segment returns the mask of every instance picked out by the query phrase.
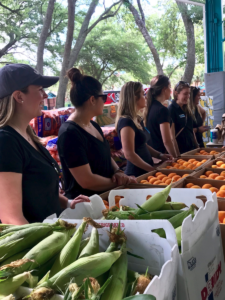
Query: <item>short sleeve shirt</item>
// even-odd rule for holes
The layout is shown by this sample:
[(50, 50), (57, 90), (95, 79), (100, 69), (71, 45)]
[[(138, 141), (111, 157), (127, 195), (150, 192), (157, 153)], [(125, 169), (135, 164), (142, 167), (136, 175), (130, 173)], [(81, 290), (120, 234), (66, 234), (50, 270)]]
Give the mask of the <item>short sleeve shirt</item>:
[(93, 191), (82, 188), (74, 178), (69, 169), (79, 167), (84, 165), (89, 164), (91, 169), (92, 173), (102, 176), (106, 178), (111, 178), (113, 174), (113, 168), (112, 166), (110, 149), (108, 141), (104, 138), (102, 130), (96, 122), (91, 121), (93, 126), (99, 131), (103, 138), (103, 142), (96, 138), (90, 134), (77, 124), (72, 121), (68, 121), (63, 123), (59, 131), (58, 144), (58, 150), (62, 166), (65, 184), (65, 188), (66, 196), (70, 199), (74, 198), (81, 194), (88, 196), (95, 194), (101, 193), (103, 191)]
[[(193, 120), (192, 116), (187, 115), (177, 103), (173, 100), (171, 105), (170, 105), (168, 109), (169, 109), (170, 115), (175, 126), (175, 135), (179, 134), (176, 138), (179, 149), (179, 150), (181, 154), (192, 150), (196, 148), (195, 142), (194, 141), (193, 124)], [(179, 133), (181, 129), (183, 129), (181, 133)]]
[(41, 222), (49, 216), (55, 213), (59, 216), (62, 210), (61, 211), (59, 200), (59, 173), (56, 172), (55, 168), (59, 171), (56, 161), (51, 156), (47, 150), (42, 145), (37, 145), (39, 152), (32, 146), (16, 131), (11, 126), (7, 126), (0, 130), (0, 172), (9, 172), (22, 174), (22, 207), (24, 216), (29, 223), (37, 222)]
[[(151, 165), (153, 165), (153, 161), (150, 153), (146, 143), (147, 143), (150, 138), (150, 134), (148, 132), (144, 127), (143, 120), (141, 123), (143, 130), (137, 128), (135, 124), (132, 119), (128, 118), (120, 118), (118, 122), (117, 128), (118, 134), (120, 140), (121, 142), (121, 137), (120, 133), (121, 129), (127, 127), (131, 127), (135, 133), (135, 142), (134, 140), (135, 148), (135, 153), (139, 155), (145, 162)], [(127, 161), (127, 164), (126, 168), (125, 173), (130, 176), (133, 175), (137, 177), (138, 176), (142, 175), (147, 172), (146, 171), (136, 166), (129, 161)]]
[(148, 143), (152, 148), (160, 152), (165, 153), (166, 149), (163, 142), (160, 128), (160, 124), (167, 123), (171, 124), (170, 123), (171, 118), (170, 120), (169, 110), (158, 101), (157, 100), (153, 100), (147, 116), (147, 120), (146, 125), (147, 129), (150, 131), (151, 137), (150, 141)]

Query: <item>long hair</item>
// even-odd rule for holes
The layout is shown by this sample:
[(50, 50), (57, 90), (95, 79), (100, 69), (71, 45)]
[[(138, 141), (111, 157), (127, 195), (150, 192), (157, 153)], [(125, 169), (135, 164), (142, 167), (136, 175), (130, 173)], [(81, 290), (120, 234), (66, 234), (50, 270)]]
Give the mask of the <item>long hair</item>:
[(115, 124), (116, 130), (117, 128), (118, 122), (121, 117), (125, 118), (129, 118), (132, 119), (138, 129), (143, 129), (138, 121), (138, 112), (136, 108), (136, 103), (137, 101), (140, 97), (142, 88), (143, 88), (142, 84), (139, 82), (135, 82), (129, 81), (131, 82), (128, 82), (124, 85), (123, 86), (121, 90), (120, 95), (118, 110)]
[[(190, 86), (187, 82), (181, 81), (175, 86), (173, 93), (174, 100), (177, 101), (178, 99), (178, 94), (183, 90), (187, 88), (191, 89), (190, 88)], [(182, 109), (184, 110), (185, 114), (187, 114), (187, 115), (192, 117), (193, 115), (192, 111), (190, 107), (190, 99), (187, 104), (188, 105), (183, 105)]]
[(145, 115), (145, 122), (151, 106), (152, 104), (153, 99), (161, 95), (163, 88), (165, 88), (169, 87), (170, 83), (170, 81), (168, 77), (164, 75), (157, 75), (151, 80), (150, 84), (150, 88), (147, 93), (147, 107)]
[(193, 118), (196, 122), (195, 111), (196, 113), (196, 109), (202, 118), (202, 115), (198, 106), (198, 104), (196, 107), (195, 102), (195, 98), (199, 92), (200, 90), (200, 88), (192, 86), (189, 88), (191, 88), (190, 93), (190, 106), (193, 116)]
[[(8, 125), (8, 124), (14, 115), (15, 111), (15, 100), (12, 95), (0, 99), (0, 128), (3, 128)], [(28, 125), (27, 129), (27, 133), (32, 140), (32, 141), (36, 143), (41, 144), (41, 139), (37, 136), (36, 135), (30, 125)], [(25, 93), (29, 90), (27, 88), (22, 91), (24, 93)]]

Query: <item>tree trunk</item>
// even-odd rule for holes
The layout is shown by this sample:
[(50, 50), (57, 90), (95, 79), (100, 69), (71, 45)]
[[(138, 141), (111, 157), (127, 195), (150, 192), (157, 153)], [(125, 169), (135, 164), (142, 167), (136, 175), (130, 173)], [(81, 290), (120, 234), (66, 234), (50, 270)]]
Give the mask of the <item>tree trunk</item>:
[[(140, 18), (138, 11), (136, 9), (131, 3), (127, 2), (128, 7), (131, 12), (133, 15), (136, 23), (145, 40), (148, 45), (151, 52), (153, 56), (154, 60), (157, 70), (158, 75), (160, 75), (164, 74), (162, 65), (160, 61), (159, 55), (157, 50), (155, 47), (151, 37), (148, 32), (144, 23), (143, 18)], [(140, 7), (140, 1), (138, 4), (139, 4)]]
[(187, 58), (185, 70), (184, 74), (182, 78), (182, 79), (190, 84), (192, 80), (194, 74), (195, 66), (195, 39), (194, 26), (193, 22), (188, 14), (188, 12), (186, 4), (176, 1), (177, 4), (181, 13), (185, 28), (187, 37)]
[(15, 36), (14, 35), (12, 32), (10, 35), (10, 40), (7, 45), (6, 45), (1, 49), (0, 50), (0, 58), (7, 54), (11, 47), (15, 45), (17, 43), (17, 39), (13, 37)]
[(37, 61), (36, 70), (41, 74), (43, 74), (43, 59), (45, 44), (48, 36), (48, 32), (51, 25), (54, 8), (55, 0), (49, 0), (48, 6), (42, 29), (39, 40), (38, 44), (37, 55)]
[(56, 107), (59, 108), (59, 107), (63, 107), (65, 103), (65, 99), (66, 89), (67, 85), (66, 72), (69, 68), (69, 62), (72, 44), (73, 38), (75, 19), (75, 4), (77, 0), (68, 0), (68, 20), (67, 33), (64, 51), (62, 66), (60, 77), (59, 87), (56, 100)]

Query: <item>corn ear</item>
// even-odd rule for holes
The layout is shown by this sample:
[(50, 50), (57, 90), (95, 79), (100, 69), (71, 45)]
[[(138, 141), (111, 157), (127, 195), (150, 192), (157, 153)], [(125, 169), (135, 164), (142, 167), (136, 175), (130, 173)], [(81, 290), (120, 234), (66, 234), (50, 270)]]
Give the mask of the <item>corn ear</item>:
[(179, 202), (168, 202), (164, 204), (160, 209), (161, 210), (180, 210), (186, 208), (187, 206), (186, 204)]
[(11, 264), (12, 262), (22, 259), (30, 250), (31, 249), (27, 249), (14, 255), (5, 260), (0, 264), (0, 268), (5, 265)]
[(122, 252), (120, 251), (116, 251), (111, 253), (104, 253), (106, 252), (96, 254), (88, 257), (84, 257), (79, 259), (62, 270), (45, 282), (37, 287), (44, 287), (51, 288), (55, 290), (59, 290), (65, 291), (66, 284), (70, 283), (71, 278), (74, 278), (74, 282), (81, 286), (84, 278), (91, 277), (95, 278), (106, 272), (110, 269), (112, 265), (120, 256)]
[(139, 215), (143, 214), (143, 211), (147, 211), (151, 212), (159, 210), (165, 203), (167, 199), (171, 189), (172, 185), (171, 184), (164, 189), (164, 190), (159, 192), (155, 194), (140, 206), (142, 207), (137, 210), (136, 214)]
[(0, 299), (2, 299), (10, 294), (12, 294), (28, 279), (30, 275), (30, 272), (25, 272), (23, 273), (18, 275), (11, 278), (9, 278), (0, 282)]
[(85, 248), (88, 243), (90, 239), (90, 237), (86, 237), (88, 238), (83, 239), (80, 244), (78, 255), (79, 258), (80, 254), (84, 248)]
[(69, 265), (74, 262), (77, 258), (80, 246), (80, 241), (81, 243), (82, 236), (86, 227), (87, 222), (83, 221), (81, 225), (79, 227), (76, 232), (70, 240), (64, 247), (58, 255), (51, 269), (50, 273), (50, 277), (54, 276), (57, 273), (61, 270)]
[(79, 259), (85, 257), (93, 255), (99, 253), (99, 237), (98, 230), (95, 228), (92, 229), (92, 230), (90, 239), (87, 245), (82, 251), (79, 257)]
[(182, 226), (180, 226), (176, 228), (175, 231), (177, 239), (178, 246), (181, 246), (181, 234)]

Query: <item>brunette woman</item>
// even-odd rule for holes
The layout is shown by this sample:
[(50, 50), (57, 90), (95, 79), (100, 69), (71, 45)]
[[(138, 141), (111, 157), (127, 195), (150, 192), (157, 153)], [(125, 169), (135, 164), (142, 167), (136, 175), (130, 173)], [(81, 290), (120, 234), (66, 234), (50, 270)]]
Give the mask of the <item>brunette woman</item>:
[(151, 135), (151, 139), (148, 143), (151, 147), (160, 152), (164, 153), (168, 153), (174, 157), (178, 157), (176, 152), (172, 135), (170, 127), (171, 123), (171, 120), (168, 108), (164, 106), (165, 101), (170, 98), (171, 90), (171, 85), (168, 77), (163, 75), (158, 75), (151, 80), (150, 85), (151, 86), (147, 94), (147, 105), (146, 126), (149, 131)]
[(167, 155), (155, 150), (146, 143), (150, 140), (150, 135), (148, 131), (144, 126), (143, 119), (139, 116), (139, 112), (146, 107), (146, 100), (145, 95), (142, 84), (139, 82), (128, 82), (123, 86), (121, 90), (116, 122), (116, 128), (123, 147), (125, 157), (127, 160), (127, 164), (125, 172), (128, 176), (129, 175), (139, 176), (145, 173), (154, 170), (152, 157), (156, 157), (162, 160), (167, 160), (173, 158), (169, 155)]

